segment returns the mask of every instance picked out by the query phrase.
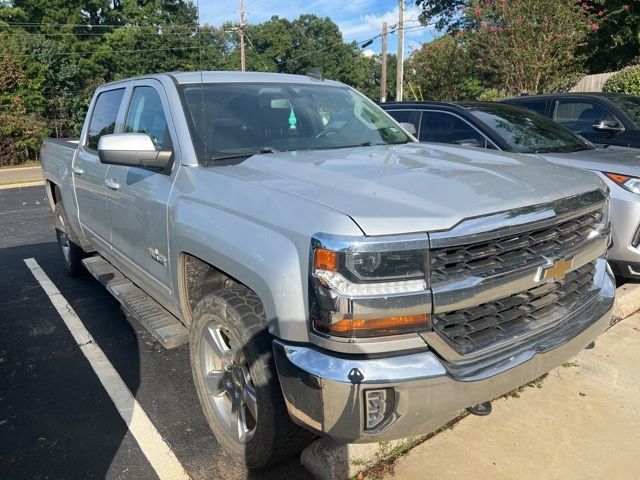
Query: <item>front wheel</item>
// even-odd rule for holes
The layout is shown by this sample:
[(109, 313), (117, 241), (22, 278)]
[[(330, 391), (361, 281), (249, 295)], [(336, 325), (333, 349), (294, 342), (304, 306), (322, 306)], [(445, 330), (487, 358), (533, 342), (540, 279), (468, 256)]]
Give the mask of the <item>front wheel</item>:
[(196, 306), (190, 331), (190, 359), (197, 392), (206, 418), (214, 434), (223, 447), (244, 461), (249, 468), (258, 469), (273, 465), (297, 453), (315, 438), (313, 434), (294, 424), (289, 417), (280, 388), (272, 354), (272, 339), (266, 328), (265, 316), (261, 302), (255, 293), (243, 286), (234, 286), (206, 296)]
[(78, 238), (69, 226), (68, 219), (62, 202), (57, 202), (54, 210), (55, 218), (55, 224), (58, 247), (64, 264), (65, 269), (70, 276), (75, 277), (80, 275), (84, 272), (84, 268), (82, 264), (82, 260), (86, 255), (83, 249), (80, 247)]

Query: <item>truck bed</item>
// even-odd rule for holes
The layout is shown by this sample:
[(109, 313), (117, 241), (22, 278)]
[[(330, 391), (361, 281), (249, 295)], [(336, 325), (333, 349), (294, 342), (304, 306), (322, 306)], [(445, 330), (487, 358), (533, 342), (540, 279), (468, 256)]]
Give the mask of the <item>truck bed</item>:
[[(70, 186), (71, 178), (71, 168), (75, 152), (78, 146), (79, 139), (75, 138), (51, 138), (44, 141), (41, 148), (41, 163), (44, 181), (57, 185), (62, 189), (67, 189), (71, 192)], [(48, 194), (49, 207), (53, 210), (53, 198)]]

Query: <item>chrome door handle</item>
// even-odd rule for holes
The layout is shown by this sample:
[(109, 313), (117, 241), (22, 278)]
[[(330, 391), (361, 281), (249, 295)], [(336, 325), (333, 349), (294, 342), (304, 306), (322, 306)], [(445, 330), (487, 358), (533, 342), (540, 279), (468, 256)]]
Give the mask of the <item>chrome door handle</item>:
[(116, 190), (120, 188), (120, 185), (112, 180), (106, 179), (104, 182), (107, 187), (113, 190)]
[(84, 170), (75, 166), (72, 167), (72, 172), (78, 175), (82, 175), (84, 172)]

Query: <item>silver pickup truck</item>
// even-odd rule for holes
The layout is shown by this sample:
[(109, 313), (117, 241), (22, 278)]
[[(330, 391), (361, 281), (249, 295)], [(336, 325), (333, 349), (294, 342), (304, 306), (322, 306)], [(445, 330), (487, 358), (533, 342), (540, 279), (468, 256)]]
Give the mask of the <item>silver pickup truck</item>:
[(220, 442), (254, 469), (270, 465), (300, 450), (319, 433), (343, 442), (374, 442), (430, 432), (462, 409), (484, 403), (547, 372), (590, 344), (609, 325), (615, 289), (613, 277), (604, 258), (610, 235), (607, 188), (596, 175), (518, 155), (478, 149), (420, 143), (373, 103), (346, 85), (313, 77), (256, 73), (200, 72), (154, 75), (109, 83), (96, 90), (79, 140), (47, 140), (41, 149), (47, 199), (55, 217), (58, 240), (66, 270), (74, 276), (87, 269), (168, 349), (188, 343), (195, 385), (207, 420)]

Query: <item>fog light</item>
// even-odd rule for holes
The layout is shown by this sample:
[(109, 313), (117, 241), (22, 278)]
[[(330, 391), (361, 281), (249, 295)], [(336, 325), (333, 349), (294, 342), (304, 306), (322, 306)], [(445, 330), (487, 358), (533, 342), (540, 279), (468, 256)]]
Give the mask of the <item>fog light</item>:
[(393, 389), (387, 388), (388, 389), (368, 390), (364, 391), (365, 401), (365, 430), (372, 430), (379, 426), (389, 415), (393, 408)]

